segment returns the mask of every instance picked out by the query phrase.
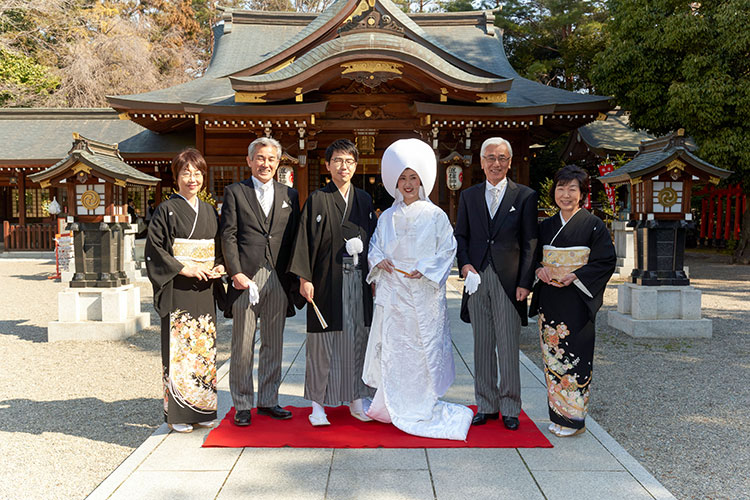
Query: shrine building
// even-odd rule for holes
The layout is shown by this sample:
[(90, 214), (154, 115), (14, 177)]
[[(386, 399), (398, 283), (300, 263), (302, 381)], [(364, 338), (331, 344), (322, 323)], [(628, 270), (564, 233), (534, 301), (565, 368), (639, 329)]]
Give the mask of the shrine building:
[[(110, 105), (144, 140), (130, 139), (132, 147), (119, 147), (125, 161), (162, 181), (154, 191), (140, 196), (139, 209), (150, 196), (158, 202), (173, 186), (167, 157), (177, 144), (191, 143), (205, 155), (209, 168), (208, 188), (220, 204), (225, 186), (250, 176), (245, 158), (250, 141), (262, 136), (277, 138), (284, 148), (283, 163), (302, 199), (328, 181), (324, 161), (325, 148), (336, 139), (346, 138), (356, 142), (361, 156), (353, 183), (371, 193), (377, 208), (385, 209), (392, 203), (381, 183), (379, 162), (384, 150), (396, 139), (418, 137), (432, 146), (439, 161), (438, 183), (431, 196), (454, 220), (459, 190), (483, 180), (479, 156), (480, 145), (487, 137), (500, 136), (510, 140), (514, 151), (510, 176), (520, 183), (529, 184), (529, 148), (600, 118), (612, 107), (608, 97), (565, 91), (523, 78), (510, 65), (504, 51), (501, 30), (494, 25), (494, 14), (488, 11), (407, 14), (389, 0), (338, 0), (322, 13), (241, 11), (226, 9), (214, 30), (215, 40), (212, 60), (204, 75), (187, 83), (142, 94), (107, 96)], [(14, 157), (14, 165), (43, 169), (61, 159), (36, 165)], [(3, 174), (9, 164), (0, 154), (0, 186), (7, 185)], [(110, 141), (84, 130), (72, 130), (101, 141)], [(0, 133), (7, 127), (0, 111)], [(453, 174), (450, 184), (445, 172)]]

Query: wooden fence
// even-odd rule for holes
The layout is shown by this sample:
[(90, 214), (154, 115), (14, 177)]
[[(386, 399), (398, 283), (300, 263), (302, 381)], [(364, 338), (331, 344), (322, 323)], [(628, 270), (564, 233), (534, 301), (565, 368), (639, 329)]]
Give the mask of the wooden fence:
[(3, 233), (4, 247), (6, 251), (13, 250), (54, 250), (54, 238), (56, 231), (56, 227), (54, 224), (44, 223), (27, 224), (22, 226), (18, 224), (12, 224), (7, 221), (3, 221)]
[(702, 197), (701, 204), (700, 237), (704, 242), (711, 240), (715, 242), (732, 240), (738, 240), (741, 227), (741, 220), (747, 204), (747, 196), (743, 192), (739, 184), (725, 188), (718, 188), (709, 184), (701, 190), (694, 192), (694, 196)]

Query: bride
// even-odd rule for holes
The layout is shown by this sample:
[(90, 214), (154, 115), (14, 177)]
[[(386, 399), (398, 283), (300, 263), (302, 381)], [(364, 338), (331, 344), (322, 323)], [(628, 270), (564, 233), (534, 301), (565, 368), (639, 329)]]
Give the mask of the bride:
[(448, 316), (445, 285), (456, 253), (456, 243), (451, 225), (445, 213), (427, 198), (434, 185), (436, 177), (436, 162), (434, 153), (428, 145), (417, 139), (398, 140), (385, 151), (382, 162), (382, 176), (386, 189), (395, 199), (393, 205), (380, 216), (376, 231), (370, 242), (368, 258), (371, 270), (366, 281), (376, 284), (375, 309), (365, 360), (363, 379), (366, 384), (377, 389), (367, 415), (376, 420), (394, 425), (407, 433), (424, 437), (465, 440), (473, 414), (468, 407), (439, 401), (454, 380), (455, 372)]

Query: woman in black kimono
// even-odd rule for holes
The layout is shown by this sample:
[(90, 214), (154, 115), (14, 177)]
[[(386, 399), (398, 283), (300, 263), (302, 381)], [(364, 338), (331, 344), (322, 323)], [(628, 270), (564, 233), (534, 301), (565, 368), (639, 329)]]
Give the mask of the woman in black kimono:
[(539, 314), (538, 322), (545, 372), (550, 420), (550, 432), (560, 437), (574, 436), (584, 431), (589, 398), (595, 337), (595, 316), (602, 304), (605, 287), (615, 268), (616, 256), (609, 231), (603, 221), (582, 208), (589, 191), (589, 177), (585, 171), (572, 164), (559, 170), (555, 175), (551, 193), (561, 212), (544, 220), (540, 226), (536, 275), (538, 279), (531, 304), (530, 317)]
[(194, 425), (212, 427), (217, 416), (215, 307), (213, 286), (222, 286), (218, 279), (224, 271), (218, 228), (218, 217), (215, 208), (197, 198), (207, 174), (206, 162), (197, 150), (189, 148), (177, 155), (172, 162), (172, 172), (179, 191), (156, 208), (149, 226), (145, 254), (148, 276), (153, 286), (155, 308), (161, 318), (161, 334), (165, 420), (171, 429), (178, 432), (191, 432)]

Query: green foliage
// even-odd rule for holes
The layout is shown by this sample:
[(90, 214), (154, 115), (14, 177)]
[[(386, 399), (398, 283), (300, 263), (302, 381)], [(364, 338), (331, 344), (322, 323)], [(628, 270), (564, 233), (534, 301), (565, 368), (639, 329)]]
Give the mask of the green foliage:
[[(552, 86), (569, 90), (592, 92), (593, 88), (590, 75), (594, 55), (604, 48), (606, 40), (603, 33), (603, 28), (608, 16), (605, 3), (601, 1), (585, 0), (510, 0), (503, 2), (502, 11), (495, 13), (496, 24), (504, 30), (504, 40), (509, 62), (522, 76)], [(494, 1), (485, 0), (484, 8), (493, 8)]]
[(465, 12), (477, 10), (474, 7), (471, 0), (448, 0), (440, 3), (441, 10), (448, 12)]
[(217, 206), (217, 202), (213, 195), (206, 189), (204, 189), (198, 192), (198, 198), (203, 201), (215, 207)]
[(0, 48), (0, 106), (13, 105), (23, 101), (23, 95), (29, 93), (39, 95), (51, 94), (60, 85), (60, 79), (51, 74), (49, 69), (35, 62), (32, 58), (22, 55), (15, 54)]
[(682, 127), (699, 144), (698, 156), (717, 166), (735, 171), (729, 182), (743, 182), (746, 190), (750, 190), (750, 129), (746, 126), (750, 119), (750, 44), (750, 0), (731, 0), (695, 3), (673, 0), (609, 0), (612, 17), (607, 29), (610, 39), (609, 45), (596, 59), (597, 65), (592, 77), (600, 91), (614, 95), (621, 106), (631, 112), (630, 120), (633, 127), (659, 136)]
[(553, 178), (548, 177), (541, 182), (538, 190), (539, 198), (538, 206), (543, 210), (547, 216), (551, 216), (555, 214), (559, 211), (559, 208), (550, 194), (550, 191), (554, 182)]

